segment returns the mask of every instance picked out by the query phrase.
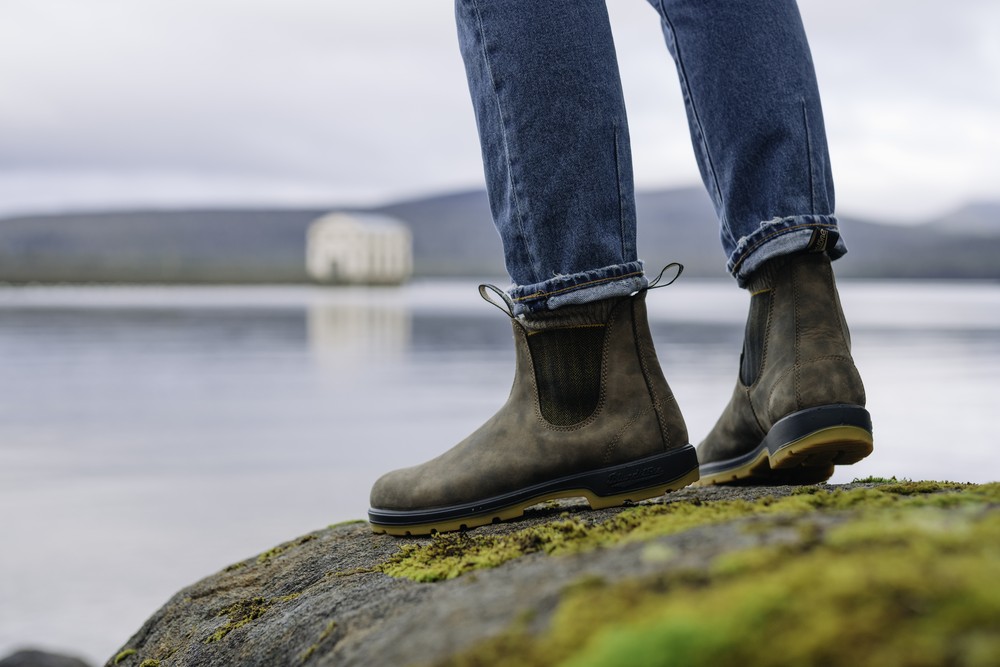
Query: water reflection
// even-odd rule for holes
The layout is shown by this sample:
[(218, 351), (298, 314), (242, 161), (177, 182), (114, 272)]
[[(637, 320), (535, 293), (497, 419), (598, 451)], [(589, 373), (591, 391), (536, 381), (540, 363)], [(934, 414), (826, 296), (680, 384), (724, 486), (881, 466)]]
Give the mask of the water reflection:
[(313, 304), (308, 307), (307, 316), (309, 347), (315, 359), (321, 364), (338, 368), (348, 365), (369, 363), (373, 361), (394, 362), (402, 358), (410, 345), (411, 327), (411, 313), (402, 307), (373, 307), (361, 305), (343, 305)]
[[(225, 564), (327, 523), (364, 515), (369, 485), (383, 470), (433, 457), (475, 428), (503, 402), (513, 379), (511, 327), (502, 314), (478, 301), (474, 286), (434, 285), (368, 292), (273, 288), (0, 291), (0, 507), (5, 543), (22, 546), (0, 551), (0, 655), (21, 642), (43, 642), (103, 658), (176, 589)], [(984, 481), (998, 478), (994, 423), (1000, 366), (1000, 286), (888, 286), (845, 285), (844, 298), (876, 428), (876, 454), (857, 466), (838, 472), (835, 482), (869, 474)], [(726, 285), (692, 283), (650, 298), (652, 329), (659, 357), (696, 441), (706, 434), (728, 398), (737, 374), (746, 296)]]

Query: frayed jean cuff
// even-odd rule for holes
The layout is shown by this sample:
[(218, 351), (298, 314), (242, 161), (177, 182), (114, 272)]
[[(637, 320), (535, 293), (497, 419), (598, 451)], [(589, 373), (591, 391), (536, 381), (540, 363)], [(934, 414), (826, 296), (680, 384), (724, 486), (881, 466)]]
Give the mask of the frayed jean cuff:
[(547, 310), (552, 310), (568, 305), (588, 303), (617, 296), (626, 296), (646, 287), (647, 283), (642, 262), (636, 261), (568, 275), (561, 275), (537, 284), (511, 287), (508, 292), (514, 304), (514, 315), (520, 315)]
[(815, 230), (826, 230), (831, 232), (831, 243), (827, 245), (826, 252), (833, 261), (846, 254), (847, 248), (840, 236), (837, 218), (831, 215), (801, 215), (764, 221), (753, 233), (740, 239), (736, 249), (728, 261), (727, 268), (736, 279), (741, 287), (745, 287), (750, 275), (769, 259), (806, 250), (811, 244)]

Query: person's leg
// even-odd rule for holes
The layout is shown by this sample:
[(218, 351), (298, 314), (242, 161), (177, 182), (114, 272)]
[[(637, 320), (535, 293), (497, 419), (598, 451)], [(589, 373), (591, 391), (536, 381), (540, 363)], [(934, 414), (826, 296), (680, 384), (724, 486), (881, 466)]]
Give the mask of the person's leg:
[(462, 442), (431, 462), (385, 475), (372, 487), (370, 519), (375, 531), (416, 534), (475, 526), (519, 516), (525, 507), (550, 498), (583, 496), (596, 508), (659, 495), (698, 479), (697, 456), (688, 442), (684, 422), (654, 353), (645, 310), (646, 279), (636, 255), (634, 199), (626, 118), (606, 7), (602, 0), (456, 0), (459, 36), (478, 124), (493, 216), (503, 241), (507, 267), (514, 284), (504, 301), (512, 320), (516, 352), (515, 382), (507, 402), (492, 418)]
[(850, 354), (850, 341), (829, 262), (846, 253), (834, 213), (833, 184), (816, 79), (801, 19), (794, 0), (733, 0), (711, 3), (688, 0), (649, 0), (659, 12), (667, 44), (677, 66), (701, 173), (721, 222), (721, 237), (730, 272), (752, 295), (740, 372), (735, 393), (715, 427), (699, 446), (703, 483), (740, 481), (811, 482), (828, 478), (835, 464), (855, 462), (871, 451), (871, 425), (861, 380)]
[(815, 235), (826, 239), (826, 250), (834, 260), (846, 252), (834, 215), (834, 191), (823, 118), (812, 60), (795, 0), (731, 0), (709, 3), (692, 0), (649, 0), (660, 14), (663, 31), (677, 67), (689, 121), (692, 140), (703, 180), (718, 213), (728, 270), (745, 286), (748, 277), (768, 259), (808, 248)]
[(459, 38), (478, 126), (491, 208), (504, 248), (506, 266), (514, 285), (510, 291), (518, 314), (635, 292), (645, 284), (636, 253), (635, 210), (628, 128), (614, 45), (604, 0), (457, 0), (456, 5)]

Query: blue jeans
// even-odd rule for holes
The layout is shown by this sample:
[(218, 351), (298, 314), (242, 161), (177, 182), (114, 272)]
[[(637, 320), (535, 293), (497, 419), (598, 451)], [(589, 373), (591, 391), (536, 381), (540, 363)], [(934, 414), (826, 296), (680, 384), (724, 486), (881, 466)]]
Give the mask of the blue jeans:
[[(604, 0), (455, 0), (458, 32), (478, 125), (492, 214), (504, 246), (506, 266), (514, 284), (510, 291), (518, 315), (635, 292), (647, 283), (637, 254), (634, 191), (628, 128), (615, 50)], [(846, 252), (834, 215), (834, 193), (823, 119), (811, 56), (795, 0), (649, 0), (659, 13), (668, 48), (675, 59), (701, 175), (717, 211), (728, 270), (742, 286), (754, 270), (770, 258), (806, 249), (817, 236), (828, 240), (827, 251), (834, 260)]]

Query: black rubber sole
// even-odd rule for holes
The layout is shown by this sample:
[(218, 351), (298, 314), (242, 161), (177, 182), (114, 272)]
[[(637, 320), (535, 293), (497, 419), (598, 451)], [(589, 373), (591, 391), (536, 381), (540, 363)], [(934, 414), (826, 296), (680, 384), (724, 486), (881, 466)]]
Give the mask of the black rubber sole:
[(468, 503), (430, 509), (406, 510), (369, 509), (369, 520), (375, 532), (397, 535), (419, 535), (465, 529), (520, 517), (525, 508), (548, 500), (572, 497), (585, 497), (592, 508), (598, 509), (651, 498), (688, 485), (698, 480), (699, 468), (695, 449), (690, 444), (667, 452), (628, 463), (562, 477), (505, 494)]
[(846, 404), (837, 404), (806, 409), (790, 414), (775, 423), (758, 446), (744, 455), (728, 459), (701, 464), (701, 485), (722, 484), (810, 484), (824, 481), (832, 475), (835, 465), (848, 465), (860, 461), (873, 451), (872, 423), (870, 415), (864, 407)]

